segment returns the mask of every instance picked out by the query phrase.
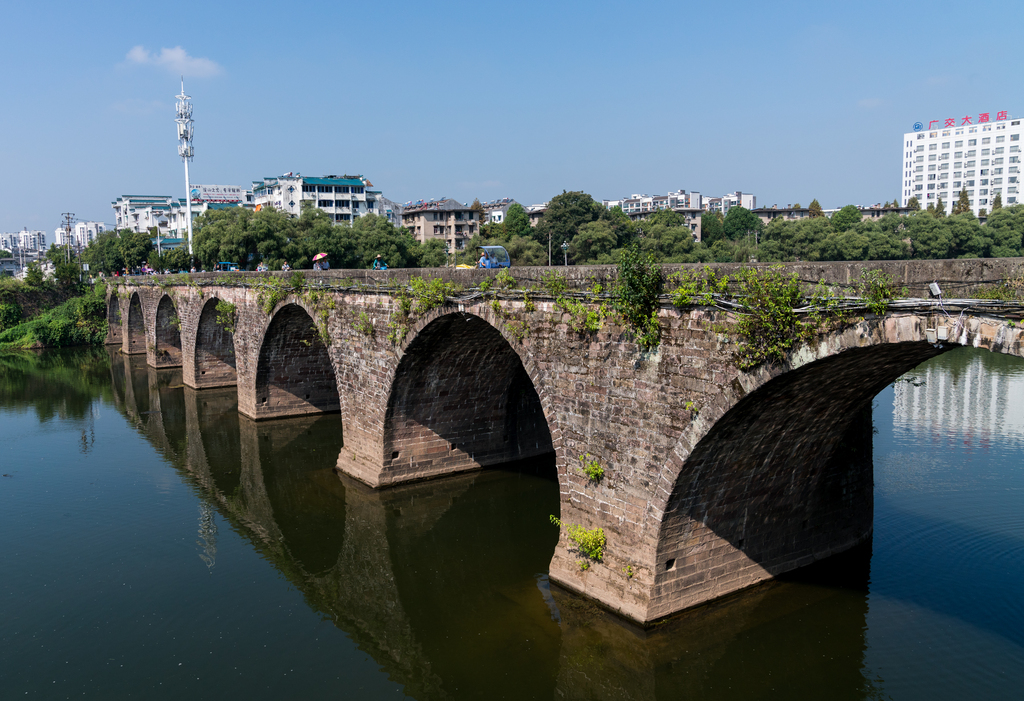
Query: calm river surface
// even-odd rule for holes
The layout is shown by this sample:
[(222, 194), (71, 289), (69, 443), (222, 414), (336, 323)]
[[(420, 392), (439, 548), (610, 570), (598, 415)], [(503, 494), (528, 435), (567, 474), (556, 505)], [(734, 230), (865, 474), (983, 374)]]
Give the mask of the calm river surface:
[(919, 699), (1020, 698), (1024, 677), (1024, 360), (967, 349), (936, 357), (875, 398), (875, 529), (871, 545), (807, 571), (674, 619), (650, 632), (639, 631), (549, 584), (545, 573), (558, 535), (546, 517), (559, 511), (552, 459), (378, 492), (338, 478), (332, 471), (342, 440), (339, 416), (255, 424), (237, 415), (234, 389), (198, 392), (182, 387), (180, 372), (147, 370), (142, 359), (99, 350), (0, 357), (0, 698), (287, 699), (309, 698), (620, 699)]

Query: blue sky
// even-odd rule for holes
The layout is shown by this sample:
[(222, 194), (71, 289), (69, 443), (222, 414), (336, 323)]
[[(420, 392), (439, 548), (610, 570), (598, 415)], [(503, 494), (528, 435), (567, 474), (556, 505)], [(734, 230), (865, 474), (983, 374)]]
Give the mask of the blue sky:
[(395, 201), (446, 196), (466, 202), (508, 196), (526, 204), (544, 201), (564, 190), (585, 190), (597, 199), (684, 189), (715, 195), (738, 189), (756, 194), (761, 207), (819, 199), (824, 207), (874, 203), (898, 196), (902, 134), (916, 122), (1004, 110), (1024, 116), (1018, 46), (1024, 5), (1008, 2), (857, 3), (513, 2), (205, 3), (3, 2), (0, 86), (5, 99), (0, 118), (0, 232), (42, 228), (50, 235), (66, 210), (81, 220), (113, 221), (110, 202), (122, 194), (184, 194), (183, 166), (176, 154), (174, 103), (181, 73), (195, 106), (194, 183), (250, 186), (253, 179), (294, 171), (309, 175), (360, 173)]

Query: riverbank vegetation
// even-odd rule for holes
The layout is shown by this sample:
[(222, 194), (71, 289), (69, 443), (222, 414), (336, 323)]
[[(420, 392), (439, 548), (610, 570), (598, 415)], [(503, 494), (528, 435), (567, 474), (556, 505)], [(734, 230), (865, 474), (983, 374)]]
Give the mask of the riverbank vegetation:
[(107, 331), (105, 293), (105, 285), (92, 286), (75, 284), (65, 286), (49, 281), (20, 281), (7, 278), (0, 282), (0, 350), (47, 348), (88, 345), (100, 345), (104, 342)]

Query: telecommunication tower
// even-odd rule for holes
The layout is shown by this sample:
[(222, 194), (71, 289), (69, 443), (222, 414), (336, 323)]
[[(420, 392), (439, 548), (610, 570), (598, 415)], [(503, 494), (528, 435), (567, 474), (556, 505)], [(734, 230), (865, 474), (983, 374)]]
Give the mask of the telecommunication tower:
[(178, 153), (185, 165), (186, 201), (187, 233), (189, 256), (193, 254), (192, 237), (191, 196), (190, 192), (189, 163), (193, 157), (193, 126), (191, 97), (184, 94), (183, 79), (182, 77), (181, 92), (177, 97), (176, 111), (176, 119), (178, 138)]

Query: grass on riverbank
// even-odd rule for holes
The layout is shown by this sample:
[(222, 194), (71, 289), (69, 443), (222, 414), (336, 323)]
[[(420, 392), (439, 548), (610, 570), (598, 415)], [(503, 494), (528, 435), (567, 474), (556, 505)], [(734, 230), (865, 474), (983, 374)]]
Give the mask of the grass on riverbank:
[(34, 318), (17, 324), (0, 332), (0, 350), (8, 350), (38, 348), (54, 348), (103, 344), (107, 332), (106, 307), (102, 288), (87, 289), (83, 295), (74, 297), (59, 305), (40, 314)]

